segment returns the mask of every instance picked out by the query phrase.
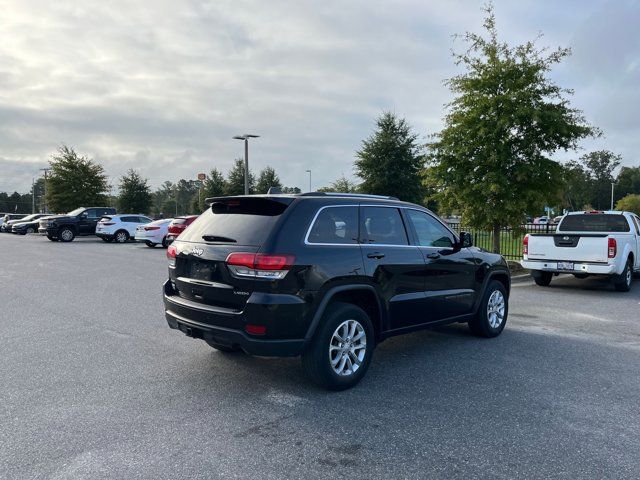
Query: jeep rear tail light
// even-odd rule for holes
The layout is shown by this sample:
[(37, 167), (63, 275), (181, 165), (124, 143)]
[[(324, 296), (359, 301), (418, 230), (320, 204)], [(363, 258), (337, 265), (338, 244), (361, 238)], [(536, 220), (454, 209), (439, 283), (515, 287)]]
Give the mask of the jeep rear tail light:
[(523, 239), (523, 255), (528, 255), (528, 248), (529, 238), (529, 234), (526, 234)]
[(166, 253), (168, 261), (170, 267), (175, 267), (177, 253), (177, 249), (174, 245), (170, 245), (167, 249)]
[(272, 255), (266, 254), (259, 254), (240, 252), (235, 252), (228, 255), (226, 262), (232, 275), (238, 278), (255, 278), (279, 280), (285, 277), (289, 269), (295, 263), (295, 257), (291, 255), (284, 255), (276, 254)]
[(608, 238), (608, 258), (615, 258), (615, 257), (617, 253), (617, 243), (615, 238)]

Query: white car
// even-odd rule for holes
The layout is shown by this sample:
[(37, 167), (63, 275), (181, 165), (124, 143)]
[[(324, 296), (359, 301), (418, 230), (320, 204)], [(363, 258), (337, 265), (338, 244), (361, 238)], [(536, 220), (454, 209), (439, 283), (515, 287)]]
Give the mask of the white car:
[(640, 271), (640, 218), (632, 212), (610, 211), (587, 211), (570, 213), (563, 216), (554, 233), (527, 234), (523, 240), (523, 259), (521, 263), (524, 268), (529, 269), (536, 283), (541, 286), (548, 286), (553, 276), (562, 273), (570, 273), (580, 279), (593, 275), (611, 276), (618, 291), (630, 291), (634, 272)]
[(166, 248), (167, 244), (166, 236), (167, 236), (169, 224), (174, 219), (171, 218), (167, 219), (162, 219), (143, 225), (138, 226), (135, 233), (135, 241), (144, 242), (148, 247), (153, 248), (157, 245), (161, 245)]
[(111, 242), (115, 240), (118, 243), (124, 243), (135, 236), (136, 230), (138, 226), (152, 222), (151, 218), (142, 215), (130, 214), (119, 214), (103, 216), (96, 226), (96, 235), (106, 242)]

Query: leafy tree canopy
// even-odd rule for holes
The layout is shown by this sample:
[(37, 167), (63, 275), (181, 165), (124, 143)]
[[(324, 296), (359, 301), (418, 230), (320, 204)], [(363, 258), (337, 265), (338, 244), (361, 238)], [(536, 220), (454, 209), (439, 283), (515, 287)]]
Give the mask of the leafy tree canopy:
[(130, 168), (127, 173), (120, 178), (118, 202), (118, 208), (121, 213), (149, 213), (151, 207), (152, 201), (151, 191), (147, 179), (141, 177), (139, 173)]
[(437, 191), (435, 196), (444, 209), (458, 209), (467, 225), (494, 231), (494, 250), (499, 252), (500, 228), (504, 226), (519, 227), (527, 212), (539, 210), (548, 202), (557, 198), (562, 184), (562, 166), (549, 157), (558, 150), (575, 150), (579, 140), (600, 133), (587, 123), (580, 110), (571, 107), (567, 98), (572, 92), (557, 85), (549, 78), (550, 69), (570, 54), (570, 49), (561, 48), (551, 51), (537, 47), (535, 40), (513, 47), (498, 40), (493, 5), (485, 6), (484, 35), (469, 32), (461, 36), (468, 48), (464, 53), (453, 53), (456, 64), (466, 71), (446, 81), (455, 98), (448, 106), (444, 129), (434, 136), (434, 141), (428, 145), (430, 167), (426, 183)]
[(630, 211), (636, 213), (634, 214), (640, 215), (640, 194), (630, 194), (620, 199), (616, 204), (616, 210), (626, 211)]
[[(229, 172), (227, 177), (225, 195), (244, 195), (244, 159), (235, 159), (233, 168)], [(250, 194), (255, 192), (255, 177), (251, 170), (249, 173), (249, 192)]]
[(342, 175), (342, 176), (330, 184), (329, 186), (320, 188), (318, 191), (323, 192), (354, 193), (357, 193), (359, 186), (353, 182)]
[(84, 156), (80, 156), (70, 147), (63, 145), (58, 149), (58, 154), (53, 154), (50, 163), (51, 169), (49, 173), (46, 188), (46, 203), (50, 212), (67, 212), (81, 206), (95, 206), (104, 205), (106, 201), (106, 194), (109, 188), (107, 178), (101, 165), (95, 163)]
[(424, 165), (424, 160), (417, 142), (417, 137), (405, 119), (399, 118), (391, 112), (385, 112), (378, 118), (376, 123), (377, 127), (373, 134), (363, 142), (362, 147), (356, 154), (358, 159), (355, 161), (356, 175), (363, 180), (359, 188), (364, 193), (394, 196), (409, 202), (420, 203), (423, 198), (423, 190), (420, 178), (420, 172)]
[(262, 194), (268, 193), (269, 188), (274, 187), (281, 188), (282, 184), (275, 170), (271, 167), (267, 166), (260, 172), (255, 188), (255, 193)]

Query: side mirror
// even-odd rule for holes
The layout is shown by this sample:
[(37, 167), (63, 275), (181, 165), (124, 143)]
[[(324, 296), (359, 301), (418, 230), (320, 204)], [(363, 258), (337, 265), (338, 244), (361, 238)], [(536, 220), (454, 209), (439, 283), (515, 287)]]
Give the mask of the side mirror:
[(467, 232), (461, 232), (460, 235), (460, 247), (463, 248), (467, 248), (472, 246), (473, 244), (473, 239), (471, 233)]

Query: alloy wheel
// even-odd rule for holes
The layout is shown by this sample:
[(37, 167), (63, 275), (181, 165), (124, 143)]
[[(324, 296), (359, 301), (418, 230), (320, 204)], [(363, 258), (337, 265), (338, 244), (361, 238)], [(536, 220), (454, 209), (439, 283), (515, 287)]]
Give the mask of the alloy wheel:
[(363, 326), (356, 320), (350, 319), (341, 323), (336, 329), (331, 337), (329, 349), (329, 358), (331, 366), (336, 374), (343, 376), (348, 376), (353, 374), (359, 369), (363, 362), (366, 354), (366, 333)]
[(503, 294), (498, 290), (494, 290), (489, 298), (487, 306), (487, 318), (491, 327), (495, 329), (500, 326), (504, 318), (505, 308), (505, 299)]

